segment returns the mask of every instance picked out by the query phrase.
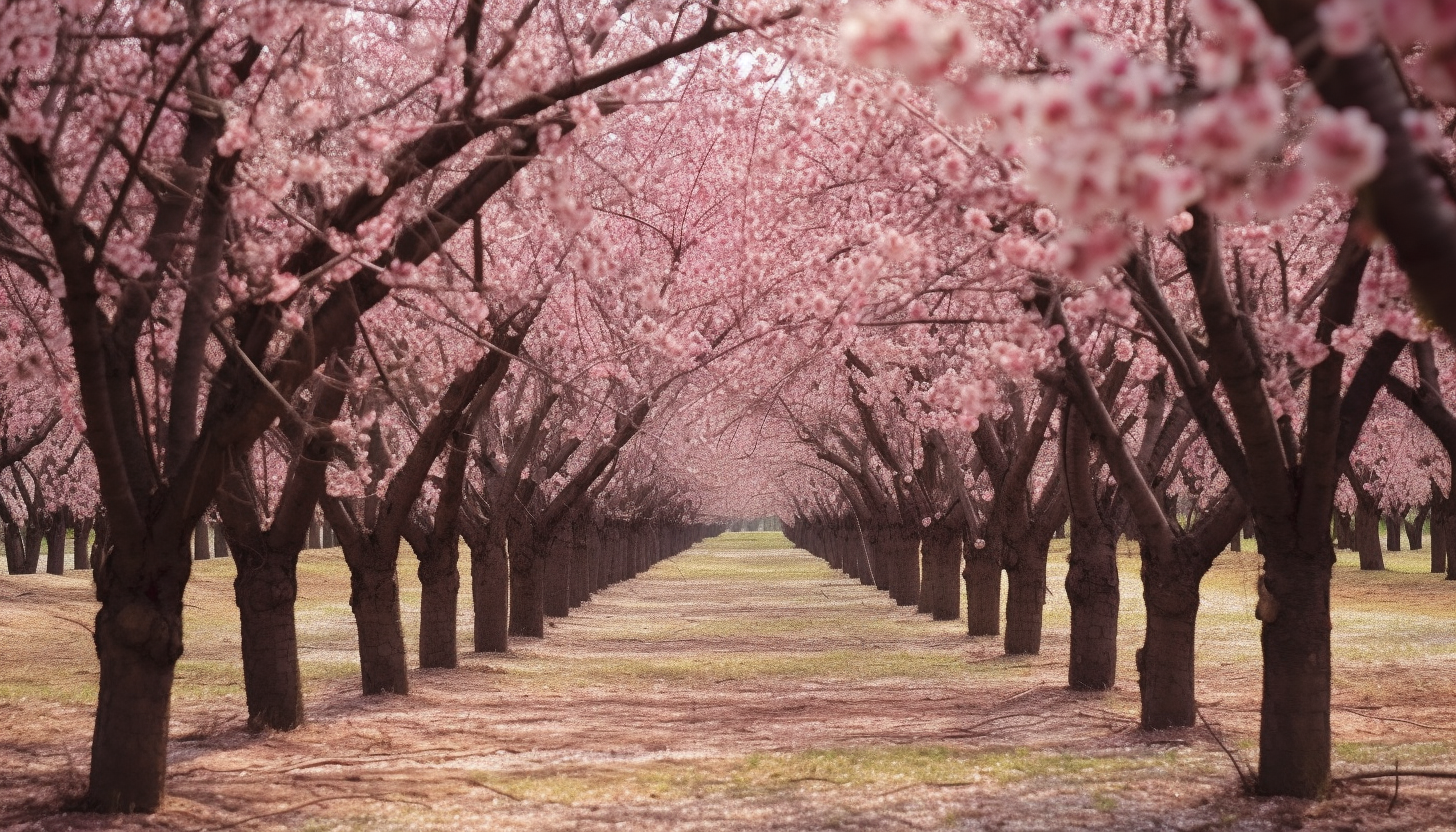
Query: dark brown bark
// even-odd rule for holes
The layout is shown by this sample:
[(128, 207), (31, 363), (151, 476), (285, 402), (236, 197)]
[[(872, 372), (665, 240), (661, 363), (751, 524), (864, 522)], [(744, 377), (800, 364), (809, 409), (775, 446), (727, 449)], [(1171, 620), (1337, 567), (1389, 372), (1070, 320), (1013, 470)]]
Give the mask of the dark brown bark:
[(350, 605), (354, 615), (358, 635), (362, 690), (365, 695), (385, 693), (408, 694), (409, 688), (406, 653), (399, 601), (399, 591), (396, 566), (397, 544), (387, 549), (371, 542), (362, 541), (356, 546), (349, 546), (347, 539), (344, 549), (351, 573)]
[(1141, 702), (1141, 724), (1146, 730), (1193, 726), (1196, 720), (1196, 702), (1194, 692), (1195, 670), (1194, 665), (1196, 617), (1199, 605), (1199, 584), (1206, 568), (1202, 564), (1211, 562), (1190, 551), (1177, 551), (1181, 547), (1188, 547), (1186, 543), (1174, 543), (1174, 551), (1155, 551), (1142, 543), (1143, 572), (1147, 627), (1145, 642), (1136, 654)]
[(1108, 690), (1116, 683), (1117, 643), (1120, 596), (1115, 529), (1094, 517), (1079, 519), (1075, 510), (1072, 515), (1070, 550), (1065, 586), (1071, 611), (1071, 638), (1068, 677), (1069, 688), (1080, 690)]
[(1409, 547), (1413, 551), (1418, 550), (1424, 547), (1423, 539), (1425, 526), (1429, 518), (1429, 505), (1424, 505), (1419, 507), (1414, 516), (1406, 519), (1403, 523)]
[(91, 570), (90, 547), (90, 538), (94, 522), (93, 518), (87, 517), (78, 521), (75, 527), (73, 539), (73, 565), (76, 570)]
[(510, 620), (509, 635), (519, 637), (544, 637), (543, 579), (544, 565), (536, 541), (527, 533), (511, 538), (508, 545), (510, 569)]
[[(112, 551), (98, 576), (98, 592), (104, 599), (95, 623), (95, 638), (100, 668), (100, 688), (91, 751), (91, 776), (86, 801), (98, 811), (156, 811), (164, 797), (170, 694), (175, 664), (182, 651), (182, 595), (191, 560), (186, 544), (186, 532), (177, 528), (159, 528), (154, 531), (153, 545), (167, 548), (145, 559), (125, 550)], [(173, 569), (153, 571), (130, 568), (140, 563), (170, 563)]]
[(25, 559), (20, 527), (11, 523), (5, 523), (3, 529), (3, 541), (7, 563), (7, 569), (10, 574), (22, 574)]
[(473, 650), (477, 652), (507, 652), (509, 646), (508, 639), (510, 570), (503, 537), (492, 526), (481, 530), (474, 521), (469, 521), (465, 528), (467, 544), (471, 552), (471, 578), (474, 624)]
[(1352, 515), (1337, 509), (1334, 513), (1334, 523), (1335, 545), (1342, 550), (1354, 550), (1355, 533)]
[(572, 572), (572, 551), (575, 546), (569, 523), (563, 523), (559, 531), (544, 548), (542, 600), (544, 616), (567, 617), (571, 606)]
[(1334, 556), (1325, 530), (1310, 528), (1304, 542), (1312, 551), (1299, 554), (1266, 551), (1266, 565), (1261, 602), (1264, 698), (1261, 713), (1259, 791), (1266, 794), (1322, 795), (1328, 785), (1330, 752), (1330, 574)]
[(1117, 639), (1120, 594), (1116, 546), (1119, 534), (1110, 499), (1100, 500), (1094, 474), (1091, 442), (1086, 420), (1075, 407), (1069, 406), (1063, 413), (1062, 454), (1070, 517), (1071, 534), (1067, 576), (1064, 584), (1071, 612), (1071, 632), (1068, 683), (1073, 690), (1108, 690), (1116, 683)]
[(1401, 551), (1401, 536), (1403, 517), (1398, 514), (1390, 514), (1385, 517), (1386, 527), (1386, 549), (1391, 552), (1397, 552)]
[(49, 527), (45, 531), (47, 553), (46, 560), (46, 570), (48, 574), (61, 575), (65, 573), (65, 556), (66, 534), (68, 527), (67, 517), (64, 513), (51, 519)]
[(1436, 552), (1439, 547), (1446, 580), (1456, 580), (1456, 557), (1453, 557), (1453, 542), (1456, 542), (1456, 499), (1438, 494), (1434, 496), (1431, 515), (1432, 533), (1432, 558), (1433, 572), (1436, 564)]
[(431, 541), (426, 549), (415, 549), (419, 561), (417, 573), (421, 584), (420, 630), (419, 635), (419, 660), (421, 668), (455, 668), (458, 664), (457, 632), (458, 602), (460, 585), (458, 537), (447, 541)]
[(1040, 653), (1043, 615), (1047, 591), (1046, 569), (1048, 552), (1046, 547), (1039, 545), (1036, 540), (1018, 541), (1021, 545), (1010, 551), (1004, 550), (1007, 564), (1006, 628), (1004, 646), (1007, 655), (1031, 655)]
[(972, 541), (967, 540), (964, 548), (965, 562), (963, 575), (966, 589), (967, 605), (967, 630), (969, 636), (1000, 635), (1002, 568), (997, 558), (987, 551), (984, 540)]
[(960, 584), (962, 537), (957, 530), (943, 523), (934, 523), (922, 532), (922, 568), (921, 601), (925, 611), (930, 613), (934, 621), (956, 621), (960, 614)]
[(210, 545), (210, 535), (206, 521), (200, 520), (195, 529), (193, 536), (193, 552), (194, 560), (206, 560), (211, 558)]
[(1360, 566), (1361, 570), (1381, 570), (1385, 569), (1379, 537), (1379, 513), (1373, 502), (1368, 500), (1359, 500), (1355, 514), (1354, 529), (1356, 548), (1359, 554)]
[(254, 549), (239, 540), (236, 555), (237, 575), (234, 582), (235, 599), (240, 613), (244, 680), (250, 727), (254, 729), (292, 730), (304, 723), (304, 708), (294, 609), (297, 593), (297, 549), (270, 549), (260, 533)]

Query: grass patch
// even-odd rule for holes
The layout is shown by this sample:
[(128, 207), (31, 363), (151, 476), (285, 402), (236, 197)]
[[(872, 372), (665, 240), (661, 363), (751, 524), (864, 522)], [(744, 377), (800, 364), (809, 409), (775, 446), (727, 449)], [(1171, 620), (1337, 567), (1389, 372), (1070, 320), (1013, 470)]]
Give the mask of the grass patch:
[(793, 550), (795, 546), (780, 532), (726, 532), (715, 537), (702, 540), (694, 546), (693, 550), (718, 551), (769, 550), (778, 549)]
[(1333, 747), (1335, 760), (1339, 763), (1364, 766), (1377, 765), (1392, 766), (1397, 763), (1403, 767), (1424, 765), (1447, 761), (1456, 755), (1456, 744), (1445, 740), (1413, 743), (1349, 742), (1336, 742)]
[(961, 785), (1006, 784), (1032, 779), (1094, 784), (1126, 777), (1130, 772), (1151, 772), (1189, 766), (1176, 749), (1149, 755), (1079, 755), (1026, 749), (980, 752), (936, 746), (906, 745), (816, 749), (799, 752), (750, 754), (739, 758), (670, 760), (634, 765), (577, 766), (542, 774), (473, 772), (474, 781), (522, 800), (567, 804), (692, 799), (714, 796), (740, 799), (770, 796), (805, 787), (899, 788), (919, 784)]

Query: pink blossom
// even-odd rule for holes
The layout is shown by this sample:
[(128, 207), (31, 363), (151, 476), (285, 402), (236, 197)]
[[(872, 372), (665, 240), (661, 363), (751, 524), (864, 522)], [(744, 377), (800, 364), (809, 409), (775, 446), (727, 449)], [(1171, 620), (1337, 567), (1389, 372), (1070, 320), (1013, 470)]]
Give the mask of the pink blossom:
[(225, 130), (217, 143), (218, 154), (226, 158), (232, 156), (251, 147), (255, 141), (255, 136), (246, 120), (241, 118), (234, 118), (228, 120)]
[(155, 2), (146, 5), (137, 11), (134, 19), (137, 30), (143, 34), (155, 36), (159, 36), (168, 32), (172, 24), (172, 18), (166, 7), (165, 3)]
[(1372, 180), (1383, 166), (1386, 142), (1385, 133), (1370, 121), (1368, 114), (1362, 108), (1349, 108), (1338, 112), (1330, 108), (1323, 108), (1317, 117), (1309, 135), (1302, 146), (1304, 157), (1315, 175), (1345, 190), (1353, 190)]
[(1444, 134), (1436, 114), (1429, 110), (1407, 110), (1402, 115), (1402, 123), (1414, 143), (1426, 152), (1437, 155), (1442, 155), (1450, 151), (1453, 142)]
[(591, 17), (589, 24), (593, 31), (600, 33), (604, 33), (610, 30), (617, 21), (619, 16), (617, 9), (613, 6), (606, 6), (596, 11)]
[(1039, 208), (1034, 212), (1033, 219), (1033, 224), (1037, 231), (1043, 233), (1049, 233), (1056, 230), (1059, 224), (1058, 220), (1054, 212), (1046, 208)]
[(270, 292), (263, 298), (268, 303), (283, 303), (296, 294), (300, 286), (300, 281), (296, 276), (285, 273), (279, 273), (273, 277)]
[(1365, 49), (1371, 42), (1374, 34), (1368, 6), (1361, 0), (1325, 0), (1316, 10), (1316, 15), (1321, 27), (1321, 42), (1327, 52), (1338, 57), (1353, 55)]

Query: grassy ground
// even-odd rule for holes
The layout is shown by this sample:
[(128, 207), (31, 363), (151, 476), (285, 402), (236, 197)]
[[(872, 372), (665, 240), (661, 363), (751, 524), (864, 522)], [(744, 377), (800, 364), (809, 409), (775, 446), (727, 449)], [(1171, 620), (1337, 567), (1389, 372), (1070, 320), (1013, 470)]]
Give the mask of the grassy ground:
[[(1149, 734), (1138, 731), (1134, 657), (1143, 626), (1135, 557), (1128, 548), (1121, 561), (1124, 591), (1119, 688), (1101, 695), (1066, 691), (1065, 548), (1054, 548), (1045, 647), (1041, 656), (1005, 659), (994, 637), (967, 639), (959, 622), (930, 622), (793, 549), (778, 533), (740, 533), (718, 537), (603, 593), (566, 619), (550, 620), (546, 639), (520, 639), (506, 655), (466, 655), (457, 671), (415, 671), (412, 696), (359, 698), (347, 572), (336, 549), (306, 553), (300, 572), (299, 624), (310, 724), (287, 735), (250, 734), (245, 730), (231, 561), (199, 562), (186, 598), (187, 653), (178, 665), (169, 803), (156, 817), (120, 820), (60, 812), (83, 785), (96, 666), (87, 628), (95, 606), (86, 574), (0, 577), (0, 827), (35, 829), (604, 829), (609, 828), (772, 829), (1165, 829), (1431, 829), (1456, 815), (1456, 789), (1406, 778), (1393, 805), (1389, 783), (1339, 787), (1330, 802), (1256, 801), (1241, 796), (1231, 762), (1203, 729)], [(1425, 574), (1426, 554), (1390, 554), (1388, 573), (1363, 573), (1343, 554), (1334, 583), (1335, 680), (1333, 721), (1337, 770), (1456, 766), (1456, 635), (1451, 627), (1456, 585)], [(1241, 761), (1257, 757), (1259, 661), (1254, 554), (1228, 553), (1205, 581), (1199, 640), (1199, 698), (1203, 711)], [(401, 560), (405, 623), (411, 645), (418, 617), (418, 586), (407, 549)], [(468, 593), (462, 600), (461, 644), (469, 640)]]

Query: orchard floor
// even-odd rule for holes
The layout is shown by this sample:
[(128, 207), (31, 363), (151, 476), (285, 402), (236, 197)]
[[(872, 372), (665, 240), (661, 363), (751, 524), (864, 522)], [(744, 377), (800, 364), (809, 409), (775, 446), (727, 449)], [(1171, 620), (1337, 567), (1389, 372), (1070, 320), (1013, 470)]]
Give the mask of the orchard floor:
[[(1136, 729), (1137, 691), (1132, 652), (1143, 629), (1135, 558), (1124, 557), (1123, 651), (1117, 690), (1099, 695), (1065, 689), (1068, 614), (1061, 584), (1066, 550), (1054, 549), (1044, 651), (1034, 658), (1004, 659), (996, 637), (967, 639), (959, 622), (933, 622), (832, 571), (771, 533), (717, 538), (600, 594), (566, 620), (552, 620), (545, 640), (516, 640), (509, 655), (465, 655), (458, 671), (414, 671), (410, 697), (359, 697), (346, 572), (337, 551), (308, 552), (301, 567), (299, 618), (310, 723), (290, 734), (251, 734), (245, 728), (230, 562), (198, 563), (187, 597), (187, 653), (177, 668), (169, 796), (164, 811), (148, 817), (100, 817), (64, 811), (84, 786), (96, 673), (87, 627), (94, 611), (88, 575), (0, 577), (0, 829), (328, 830), (951, 829), (1456, 829), (1456, 781), (1401, 779), (1396, 800), (1391, 779), (1339, 786), (1323, 803), (1243, 798), (1233, 766), (1205, 728), (1147, 734)], [(1342, 555), (1336, 578), (1334, 727), (1338, 775), (1387, 767), (1456, 769), (1456, 584), (1421, 573), (1423, 553), (1390, 556), (1391, 573), (1359, 573)], [(1242, 762), (1256, 758), (1259, 650), (1253, 610), (1256, 559), (1228, 553), (1205, 582), (1199, 651), (1201, 709)], [(407, 552), (401, 561), (407, 623), (417, 617), (418, 588)], [(468, 645), (468, 596), (461, 617), (461, 644)]]

